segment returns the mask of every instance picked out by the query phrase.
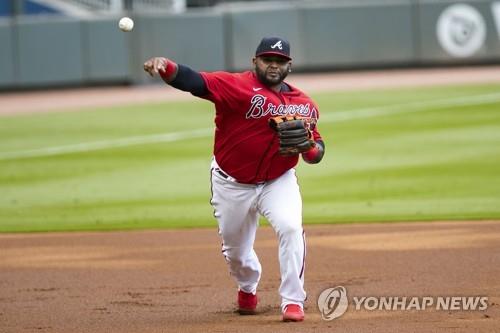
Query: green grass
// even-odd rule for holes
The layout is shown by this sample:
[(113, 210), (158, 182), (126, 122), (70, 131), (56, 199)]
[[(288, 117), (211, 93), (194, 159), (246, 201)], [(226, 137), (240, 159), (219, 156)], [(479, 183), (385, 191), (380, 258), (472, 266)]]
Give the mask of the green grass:
[[(194, 99), (188, 102), (100, 109), (81, 112), (10, 116), (0, 117), (0, 232), (72, 230), (103, 230), (216, 226), (210, 204), (209, 166), (212, 144), (211, 136), (184, 139), (179, 141), (151, 143), (83, 152), (23, 158), (5, 158), (7, 153), (148, 135), (211, 128), (213, 121), (213, 112), (211, 103)], [(419, 107), (413, 112), (338, 120), (338, 113), (361, 109), (402, 104), (397, 110), (405, 111), (412, 108), (412, 103), (500, 93), (500, 85), (468, 86), (319, 94), (314, 96), (320, 106), (322, 118), (319, 127), (327, 146), (325, 158), (320, 165), (299, 164), (298, 171), (304, 202), (304, 223), (318, 223), (484, 219), (500, 219), (500, 97), (493, 101), (463, 105)]]

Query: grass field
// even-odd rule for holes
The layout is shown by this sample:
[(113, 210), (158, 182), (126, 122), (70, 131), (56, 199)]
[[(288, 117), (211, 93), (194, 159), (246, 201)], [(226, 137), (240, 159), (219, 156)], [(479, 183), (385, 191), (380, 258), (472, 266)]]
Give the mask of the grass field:
[[(215, 226), (210, 203), (209, 165), (211, 156), (213, 112), (211, 103), (194, 99), (189, 102), (96, 109), (79, 112), (4, 116), (0, 118), (0, 232), (72, 230), (102, 230)], [(298, 171), (304, 202), (304, 223), (313, 223), (433, 220), (500, 219), (500, 85), (469, 86), (320, 94), (314, 95), (321, 109), (320, 130), (327, 145), (325, 158), (321, 164), (313, 166), (300, 163)]]

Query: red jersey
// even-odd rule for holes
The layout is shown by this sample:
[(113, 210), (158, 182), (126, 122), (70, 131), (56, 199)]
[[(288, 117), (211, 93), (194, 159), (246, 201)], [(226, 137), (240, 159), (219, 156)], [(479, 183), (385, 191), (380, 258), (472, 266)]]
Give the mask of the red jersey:
[[(204, 98), (213, 102), (216, 108), (214, 154), (216, 160), (221, 169), (241, 183), (253, 184), (271, 180), (279, 177), (298, 163), (298, 156), (287, 157), (279, 155), (279, 139), (277, 133), (268, 124), (268, 118), (283, 115), (295, 115), (307, 118), (311, 118), (317, 121), (319, 114), (317, 105), (303, 92), (289, 85), (290, 91), (278, 93), (261, 83), (254, 72), (249, 71), (241, 73), (217, 72), (201, 72), (209, 93)], [(322, 139), (315, 125), (312, 129), (314, 141)]]

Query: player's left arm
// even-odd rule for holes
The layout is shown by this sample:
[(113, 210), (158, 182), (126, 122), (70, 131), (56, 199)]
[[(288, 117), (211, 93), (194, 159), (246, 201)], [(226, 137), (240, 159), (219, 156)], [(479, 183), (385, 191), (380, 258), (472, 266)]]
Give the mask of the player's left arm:
[(302, 157), (304, 161), (310, 164), (315, 164), (319, 163), (322, 159), (324, 155), (325, 149), (325, 145), (323, 141), (321, 140), (315, 140), (315, 146), (306, 152), (302, 153)]
[(319, 132), (317, 127), (317, 123), (319, 118), (318, 107), (313, 103), (314, 107), (311, 117), (312, 122), (310, 123), (310, 127), (312, 138), (315, 143), (314, 147), (305, 152), (301, 154), (303, 159), (307, 163), (312, 164), (316, 164), (320, 162), (324, 156), (325, 150), (325, 144)]

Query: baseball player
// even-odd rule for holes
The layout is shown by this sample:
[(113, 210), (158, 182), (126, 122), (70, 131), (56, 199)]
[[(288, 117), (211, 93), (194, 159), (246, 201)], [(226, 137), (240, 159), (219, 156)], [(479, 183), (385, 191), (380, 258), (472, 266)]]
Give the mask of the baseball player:
[(258, 303), (257, 290), (262, 268), (253, 246), (260, 214), (267, 219), (277, 234), (279, 241), (279, 258), (281, 277), (280, 293), (281, 299), (282, 321), (302, 321), (304, 317), (303, 305), (306, 298), (304, 287), (304, 276), (306, 249), (304, 232), (302, 226), (302, 200), (294, 169), (300, 157), (307, 163), (315, 164), (321, 161), (325, 147), (316, 125), (319, 116), (318, 107), (306, 94), (284, 81), (291, 69), (292, 61), (289, 42), (280, 37), (267, 37), (262, 39), (252, 60), (253, 70), (240, 73), (219, 72), (198, 72), (186, 66), (162, 57), (151, 58), (144, 63), (144, 70), (152, 76), (158, 75), (169, 85), (215, 103), (215, 138), (211, 172), (212, 204), (222, 240), (222, 252), (238, 285), (238, 309), (241, 314), (254, 314)]

